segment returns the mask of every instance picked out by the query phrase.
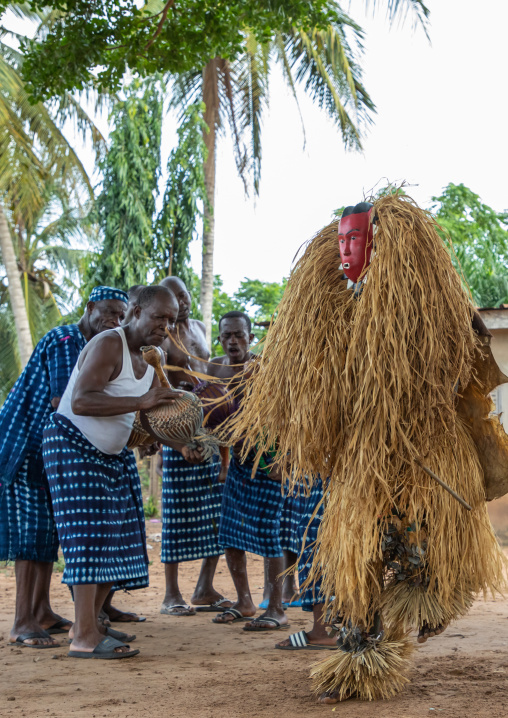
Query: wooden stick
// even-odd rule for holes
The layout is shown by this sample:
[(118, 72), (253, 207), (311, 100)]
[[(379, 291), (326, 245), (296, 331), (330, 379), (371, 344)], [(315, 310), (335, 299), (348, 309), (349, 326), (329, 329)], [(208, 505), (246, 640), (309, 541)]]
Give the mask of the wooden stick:
[(161, 355), (158, 349), (153, 346), (143, 346), (141, 350), (143, 358), (147, 363), (153, 367), (157, 375), (162, 386), (168, 388), (172, 388), (163, 370), (161, 362)]
[(463, 507), (469, 511), (472, 511), (472, 507), (450, 487), (443, 481), (433, 472), (429, 468), (422, 464), (419, 460), (415, 460), (415, 463), (421, 468), (443, 488), (459, 502)]

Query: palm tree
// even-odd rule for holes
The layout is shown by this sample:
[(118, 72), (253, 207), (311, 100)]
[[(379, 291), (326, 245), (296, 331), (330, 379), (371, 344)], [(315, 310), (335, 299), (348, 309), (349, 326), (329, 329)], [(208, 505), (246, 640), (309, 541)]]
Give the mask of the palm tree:
[[(89, 226), (88, 207), (71, 206), (66, 189), (53, 181), (46, 188), (43, 205), (29, 217), (23, 215), (17, 206), (6, 208), (2, 214), (8, 239), (6, 246), (14, 254), (15, 249), (13, 274), (21, 289), (21, 302), (27, 321), (29, 342), (32, 346), (48, 331), (62, 320), (62, 312), (66, 312), (79, 288), (79, 284), (89, 260), (90, 251), (73, 247), (76, 240), (90, 244), (89, 237), (94, 228)], [(4, 399), (19, 373), (21, 365), (16, 332), (11, 331), (15, 325), (15, 316), (12, 310), (12, 288), (10, 280), (7, 288), (2, 282), (0, 292), (0, 361), (2, 368), (0, 375), (0, 401)]]
[[(297, 102), (296, 86), (301, 85), (314, 101), (337, 123), (347, 149), (360, 149), (363, 128), (370, 122), (376, 107), (361, 83), (361, 69), (356, 58), (361, 55), (363, 31), (334, 1), (337, 17), (336, 22), (325, 29), (295, 30), (289, 33), (274, 33), (269, 42), (260, 42), (246, 29), (243, 52), (232, 61), (218, 57), (210, 60), (202, 71), (180, 75), (175, 80), (172, 102), (174, 107), (184, 108), (200, 98), (206, 105), (204, 119), (210, 130), (204, 136), (207, 149), (207, 159), (204, 165), (205, 182), (208, 201), (205, 206), (202, 253), (201, 308), (210, 343), (211, 337), (213, 286), (214, 215), (217, 137), (228, 123), (233, 140), (237, 169), (248, 192), (248, 177), (252, 178), (252, 188), (256, 194), (259, 188), (261, 161), (261, 116), (268, 103), (269, 75), (274, 62), (281, 66), (285, 79)], [(417, 18), (424, 24), (428, 11), (421, 0), (386, 0), (390, 20), (409, 8), (415, 10)]]
[[(83, 165), (61, 131), (62, 124), (72, 117), (81, 133), (91, 131), (94, 147), (105, 146), (104, 140), (75, 99), (66, 94), (57, 105), (50, 107), (41, 103), (31, 104), (19, 72), (23, 58), (16, 50), (2, 42), (0, 46), (0, 243), (1, 257), (8, 283), (10, 304), (16, 329), (21, 370), (25, 365), (34, 347), (26, 303), (29, 298), (29, 277), (26, 259), (28, 245), (48, 206), (48, 192), (54, 202), (56, 189), (52, 178), (58, 178), (58, 191), (60, 199), (74, 197), (77, 206), (81, 205), (83, 196), (90, 201), (93, 197), (93, 191)], [(55, 260), (55, 251), (46, 252), (45, 258), (50, 262)], [(2, 36), (12, 34), (1, 28)], [(32, 321), (33, 334), (38, 334)], [(32, 281), (36, 275), (32, 266)], [(36, 269), (40, 276), (42, 269)], [(40, 268), (41, 254), (38, 258)]]

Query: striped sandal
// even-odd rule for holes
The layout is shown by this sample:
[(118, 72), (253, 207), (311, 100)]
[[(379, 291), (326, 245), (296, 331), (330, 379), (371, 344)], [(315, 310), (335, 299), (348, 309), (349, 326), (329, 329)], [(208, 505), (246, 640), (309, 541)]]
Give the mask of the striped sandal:
[(275, 649), (295, 651), (296, 650), (337, 650), (337, 645), (332, 646), (317, 644), (309, 644), (306, 633), (302, 630), (289, 636), (290, 645), (283, 646), (279, 644), (275, 645)]

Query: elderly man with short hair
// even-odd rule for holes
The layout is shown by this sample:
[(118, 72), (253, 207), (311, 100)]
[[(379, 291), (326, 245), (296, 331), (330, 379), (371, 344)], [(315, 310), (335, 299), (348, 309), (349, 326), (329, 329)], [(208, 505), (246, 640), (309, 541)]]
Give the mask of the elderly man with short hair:
[(148, 585), (148, 559), (146, 551), (145, 530), (138, 476), (132, 453), (126, 448), (131, 434), (136, 412), (158, 407), (174, 400), (182, 394), (161, 386), (153, 368), (144, 361), (140, 348), (151, 345), (160, 347), (177, 318), (178, 305), (173, 294), (159, 286), (143, 288), (139, 294), (130, 323), (94, 338), (83, 351), (74, 369), (58, 409), (45, 428), (43, 446), (44, 463), (48, 476), (55, 517), (65, 561), (63, 582), (73, 587), (76, 620), (70, 632), (71, 642), (69, 656), (74, 658), (119, 659), (137, 655), (121, 641), (135, 639), (98, 625), (98, 614), (107, 595), (113, 587), (143, 587)]

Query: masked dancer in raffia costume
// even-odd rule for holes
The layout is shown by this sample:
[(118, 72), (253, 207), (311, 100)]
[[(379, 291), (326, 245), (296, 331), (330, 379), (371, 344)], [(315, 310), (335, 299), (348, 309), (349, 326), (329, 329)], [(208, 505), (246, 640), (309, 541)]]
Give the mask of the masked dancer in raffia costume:
[(499, 591), (503, 585), (504, 560), (487, 514), (486, 501), (508, 492), (508, 438), (497, 418), (489, 418), (491, 389), (508, 380), (497, 367), (489, 346), (490, 336), (464, 289), (433, 218), (410, 199), (396, 194), (346, 208), (340, 221), (332, 222), (311, 240), (294, 269), (256, 371), (247, 381), (243, 410), (233, 421), (233, 434), (244, 439), (244, 452), (272, 450), (294, 486), (303, 479), (312, 484), (319, 476), (327, 477), (324, 510), (309, 582), (321, 579), (327, 606), (339, 627), (338, 651), (312, 668), (314, 691), (328, 704), (354, 696), (367, 700), (392, 697), (406, 684), (411, 649), (410, 630), (417, 629), (419, 643), (442, 632), (449, 622), (467, 613), (475, 594)]

